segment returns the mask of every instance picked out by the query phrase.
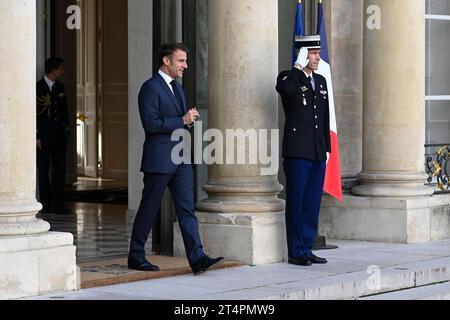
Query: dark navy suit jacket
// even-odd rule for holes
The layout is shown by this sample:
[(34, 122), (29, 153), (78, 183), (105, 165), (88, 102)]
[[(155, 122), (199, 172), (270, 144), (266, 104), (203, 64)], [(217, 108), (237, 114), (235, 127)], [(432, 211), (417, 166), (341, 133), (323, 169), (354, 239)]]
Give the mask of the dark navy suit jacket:
[(37, 104), (37, 120), (36, 124), (37, 130), (37, 139), (41, 140), (43, 146), (48, 147), (60, 147), (65, 148), (67, 142), (69, 121), (67, 102), (65, 94), (64, 85), (58, 81), (55, 82), (55, 86), (52, 92), (50, 90), (43, 77), (41, 80), (37, 82), (36, 90)]
[(175, 130), (184, 128), (183, 116), (187, 113), (185, 93), (180, 83), (176, 83), (175, 90), (178, 90), (184, 104), (180, 106), (177, 100), (162, 76), (156, 73), (153, 77), (144, 83), (139, 94), (139, 110), (142, 123), (145, 133), (145, 140), (141, 167), (141, 171), (145, 173), (153, 173), (170, 174), (175, 172), (178, 166), (172, 162), (171, 157), (172, 150), (179, 142), (171, 141), (171, 135)]

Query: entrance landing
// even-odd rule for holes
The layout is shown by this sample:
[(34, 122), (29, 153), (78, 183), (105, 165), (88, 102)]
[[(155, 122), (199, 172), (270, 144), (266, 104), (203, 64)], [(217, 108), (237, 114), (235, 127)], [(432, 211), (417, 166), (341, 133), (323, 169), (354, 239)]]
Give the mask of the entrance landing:
[[(132, 282), (177, 276), (182, 275), (193, 274), (186, 258), (177, 257), (155, 256), (148, 256), (147, 258), (151, 263), (159, 266), (161, 270), (157, 272), (143, 272), (127, 269), (127, 258), (106, 259), (80, 263), (78, 265), (81, 272), (81, 289), (91, 288)], [(241, 263), (231, 262), (226, 262), (220, 265), (217, 269), (223, 269), (237, 267), (242, 265)]]

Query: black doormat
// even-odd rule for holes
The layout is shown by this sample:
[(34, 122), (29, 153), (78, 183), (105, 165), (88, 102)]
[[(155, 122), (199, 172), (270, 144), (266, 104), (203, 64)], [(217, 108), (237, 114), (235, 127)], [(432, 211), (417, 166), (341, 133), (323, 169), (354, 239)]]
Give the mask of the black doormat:
[(115, 189), (92, 190), (76, 191), (65, 191), (64, 197), (66, 202), (75, 202), (98, 203), (121, 204), (128, 204), (128, 189), (124, 188), (119, 188)]

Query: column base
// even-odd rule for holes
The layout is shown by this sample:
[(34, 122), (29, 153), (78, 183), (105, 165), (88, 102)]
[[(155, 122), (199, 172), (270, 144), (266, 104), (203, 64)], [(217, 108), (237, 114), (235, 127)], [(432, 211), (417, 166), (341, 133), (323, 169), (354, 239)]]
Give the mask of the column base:
[(69, 233), (59, 233), (51, 232), (44, 235), (5, 237), (0, 237), (0, 299), (14, 299), (47, 294), (54, 292), (74, 291), (79, 289), (79, 274), (76, 263), (76, 248), (73, 244), (73, 235)]
[(386, 173), (382, 172), (378, 173), (376, 172), (366, 173), (364, 172), (358, 175), (361, 184), (352, 188), (352, 193), (359, 196), (372, 197), (410, 197), (431, 196), (435, 191), (431, 188), (424, 185), (427, 177), (424, 173)]
[(326, 195), (323, 199), (319, 225), (319, 233), (331, 239), (354, 240), (394, 243), (414, 243), (450, 239), (450, 195), (437, 195), (425, 197), (407, 198), (394, 198), (360, 197), (346, 194), (342, 203)]
[(36, 218), (36, 214), (42, 209), (42, 205), (35, 200), (37, 199), (32, 199), (30, 200), (0, 200), (0, 236), (19, 236), (43, 234), (47, 233), (50, 229), (50, 225), (46, 221)]
[[(215, 213), (196, 212), (199, 222), (200, 234), (205, 251), (212, 257), (224, 256), (227, 260), (241, 262), (250, 265), (260, 265), (281, 262), (283, 261), (287, 251), (286, 246), (285, 223), (284, 212), (268, 213), (223, 213), (219, 214)], [(185, 251), (178, 223), (174, 225), (174, 256), (185, 256)]]

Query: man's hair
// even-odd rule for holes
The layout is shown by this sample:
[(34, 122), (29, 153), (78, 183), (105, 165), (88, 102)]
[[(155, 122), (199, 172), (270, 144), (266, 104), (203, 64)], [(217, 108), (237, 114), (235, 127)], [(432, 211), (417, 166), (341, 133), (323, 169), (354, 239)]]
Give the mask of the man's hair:
[(45, 63), (45, 72), (46, 74), (50, 74), (52, 71), (57, 70), (63, 65), (64, 61), (64, 60), (58, 57), (51, 57), (47, 59)]
[(163, 66), (163, 61), (164, 57), (167, 57), (172, 58), (173, 53), (178, 50), (180, 50), (184, 52), (189, 53), (189, 50), (184, 44), (180, 43), (167, 43), (169, 44), (164, 44), (160, 47), (159, 52), (159, 62), (160, 66)]

